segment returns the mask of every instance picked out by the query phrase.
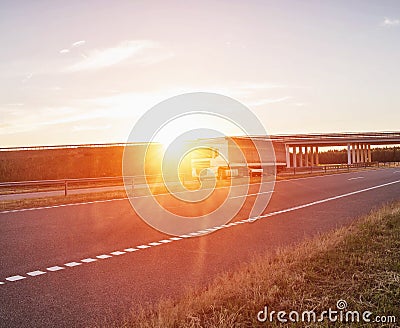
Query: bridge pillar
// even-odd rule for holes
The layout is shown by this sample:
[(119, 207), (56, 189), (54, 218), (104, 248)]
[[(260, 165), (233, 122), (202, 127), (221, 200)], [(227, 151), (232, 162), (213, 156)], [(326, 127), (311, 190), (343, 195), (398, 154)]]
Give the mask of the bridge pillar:
[(350, 165), (351, 163), (351, 145), (349, 144), (347, 144), (347, 164)]
[(360, 156), (361, 158), (361, 162), (364, 163), (365, 161), (365, 151), (364, 144), (359, 145), (361, 146), (361, 152)]
[(303, 148), (301, 145), (299, 148), (299, 167), (303, 167)]
[(314, 166), (314, 153), (313, 148), (315, 147), (311, 146), (310, 149), (311, 166)]
[(352, 162), (353, 164), (356, 163), (356, 159), (355, 148), (355, 144), (352, 144)]
[(315, 154), (316, 158), (315, 159), (317, 167), (319, 164), (319, 152), (318, 147), (315, 147)]
[(371, 147), (371, 145), (368, 145), (368, 162), (372, 162)]
[(308, 152), (308, 148), (306, 145), (305, 150), (305, 166), (307, 166), (308, 168), (309, 164), (309, 159)]
[(368, 146), (366, 143), (364, 146), (364, 162), (369, 162), (368, 153)]
[(297, 166), (297, 156), (296, 151), (297, 153), (297, 147), (294, 146), (293, 149), (293, 167), (296, 168)]
[(287, 168), (290, 168), (290, 158), (289, 145), (285, 145), (286, 160), (286, 164)]
[(360, 163), (360, 144), (356, 144), (356, 153), (357, 161), (355, 162)]

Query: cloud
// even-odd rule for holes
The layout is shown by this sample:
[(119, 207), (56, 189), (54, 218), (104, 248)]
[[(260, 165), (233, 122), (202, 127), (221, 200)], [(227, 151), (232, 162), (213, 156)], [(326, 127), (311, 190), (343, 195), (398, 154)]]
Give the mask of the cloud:
[(77, 41), (73, 43), (72, 42), (72, 47), (78, 47), (83, 45), (87, 42), (84, 40), (79, 40), (81, 41)]
[(68, 53), (71, 51), (68, 49), (63, 49), (59, 51), (61, 54)]
[[(134, 41), (126, 41), (121, 43), (116, 46), (103, 49), (97, 49), (92, 51), (85, 55), (84, 59), (67, 68), (67, 71), (73, 71), (92, 70), (112, 66), (130, 58), (135, 57), (136, 62), (143, 64), (150, 64), (164, 60), (172, 56), (172, 53), (167, 56), (159, 51), (161, 47), (158, 43), (148, 40), (136, 40)], [(149, 50), (159, 50), (155, 53), (149, 53)]]
[(387, 27), (396, 26), (400, 25), (400, 20), (398, 19), (392, 19), (385, 17), (385, 18), (381, 25), (384, 26), (389, 26)]
[(285, 88), (289, 86), (283, 84), (269, 83), (247, 83), (245, 84), (239, 85), (239, 88), (244, 89), (258, 90), (265, 89), (281, 88)]
[(27, 82), (33, 77), (33, 73), (29, 73), (29, 74), (25, 76), (25, 77), (22, 81), (22, 83), (26, 83)]
[(268, 104), (283, 102), (292, 98), (291, 96), (287, 96), (283, 97), (277, 98), (266, 99), (262, 99), (251, 102), (249, 105), (254, 106), (260, 106)]
[(111, 124), (107, 124), (107, 125), (96, 126), (92, 125), (74, 125), (72, 129), (74, 130), (72, 131), (90, 131), (105, 130), (109, 129), (112, 127)]

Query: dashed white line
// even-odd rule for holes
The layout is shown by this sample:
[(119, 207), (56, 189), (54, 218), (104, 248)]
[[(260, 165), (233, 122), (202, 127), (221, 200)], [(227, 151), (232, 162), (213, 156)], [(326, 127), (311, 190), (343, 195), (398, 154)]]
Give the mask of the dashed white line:
[[(391, 182), (343, 194), (312, 202), (286, 209), (265, 214), (261, 216), (249, 218), (227, 224), (206, 229), (191, 233), (188, 235), (182, 235), (178, 237), (173, 237), (157, 242), (152, 242), (146, 245), (140, 245), (135, 248), (128, 248), (123, 251), (115, 251), (109, 254), (118, 255), (125, 254), (125, 252), (133, 252), (142, 249), (150, 248), (152, 246), (157, 246), (168, 242), (180, 240), (184, 238), (189, 238), (194, 236), (201, 235), (208, 232), (230, 227), (240, 224), (253, 222), (257, 220), (266, 218), (280, 214), (289, 212), (301, 209), (315, 205), (342, 198), (391, 185), (398, 183), (400, 183), (400, 180), (396, 180)], [(77, 262), (71, 262), (64, 264), (67, 267), (73, 267), (78, 266), (84, 263), (89, 263), (97, 260), (93, 258), (87, 258)], [(16, 275), (5, 278), (5, 280), (12, 282), (28, 278), (21, 275)], [(40, 270), (27, 272), (27, 275), (32, 277), (47, 273)], [(65, 269), (64, 267), (57, 266), (47, 267), (47, 271), (53, 272)], [(110, 258), (113, 256), (106, 254), (96, 256), (97, 259), (103, 259)], [(0, 282), (0, 285), (4, 285), (4, 282)]]
[(349, 178), (348, 181), (353, 180), (359, 179), (363, 179), (365, 177), (362, 176), (357, 177)]
[(85, 263), (89, 263), (97, 261), (97, 259), (89, 258), (85, 258), (87, 259), (82, 259), (81, 262)]
[(83, 264), (79, 262), (70, 262), (65, 264), (64, 265), (68, 267), (73, 267), (78, 266)]
[(124, 251), (129, 252), (134, 252), (138, 250), (137, 248), (127, 248), (125, 249), (124, 250)]
[(111, 252), (110, 254), (118, 256), (121, 255), (126, 254), (126, 252), (120, 251), (113, 251), (115, 252)]
[(28, 272), (27, 275), (32, 276), (32, 277), (45, 274), (46, 272), (39, 270), (35, 270), (37, 271)]
[(113, 257), (111, 255), (103, 254), (104, 255), (101, 255), (95, 256), (99, 259), (105, 259)]
[(47, 268), (47, 271), (53, 272), (57, 271), (62, 270), (65, 268), (63, 267), (58, 266), (55, 266)]
[(4, 279), (11, 282), (12, 282), (24, 279), (26, 279), (26, 277), (19, 275), (14, 275), (16, 276), (11, 276)]
[(172, 240), (166, 239), (158, 241), (161, 243), (168, 243), (172, 242)]

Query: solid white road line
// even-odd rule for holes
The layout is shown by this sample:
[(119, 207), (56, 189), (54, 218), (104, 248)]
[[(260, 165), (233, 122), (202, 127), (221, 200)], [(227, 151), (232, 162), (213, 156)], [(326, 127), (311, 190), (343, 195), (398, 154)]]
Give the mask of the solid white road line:
[(320, 200), (305, 204), (290, 208), (266, 214), (261, 216), (257, 218), (249, 218), (249, 220), (260, 219), (266, 218), (269, 217), (276, 215), (293, 211), (301, 209), (320, 204), (334, 200), (339, 199), (350, 196), (380, 188), (398, 183), (400, 183), (400, 180), (396, 180), (391, 182), (359, 190), (335, 196)]
[(353, 180), (359, 179), (363, 179), (365, 177), (362, 176), (357, 177), (349, 178), (348, 181)]

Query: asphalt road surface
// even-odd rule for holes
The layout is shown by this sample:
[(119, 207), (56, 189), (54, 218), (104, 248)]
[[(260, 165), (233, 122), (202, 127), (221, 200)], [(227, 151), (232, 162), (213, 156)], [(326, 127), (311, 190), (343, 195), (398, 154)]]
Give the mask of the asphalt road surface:
[(201, 287), (212, 281), (218, 274), (237, 267), (257, 254), (272, 252), (279, 247), (294, 244), (314, 235), (348, 224), (355, 218), (387, 202), (400, 199), (400, 170), (397, 168), (358, 172), (326, 176), (296, 179), (277, 182), (270, 202), (263, 217), (253, 223), (246, 220), (246, 212), (254, 196), (249, 196), (242, 212), (230, 223), (210, 229), (216, 231), (200, 237), (198, 232), (182, 237), (172, 237), (155, 230), (138, 218), (127, 200), (114, 200), (30, 210), (0, 212), (0, 327), (83, 327), (110, 322), (116, 322), (130, 311), (147, 302), (153, 302), (163, 297), (177, 297), (192, 287)]

